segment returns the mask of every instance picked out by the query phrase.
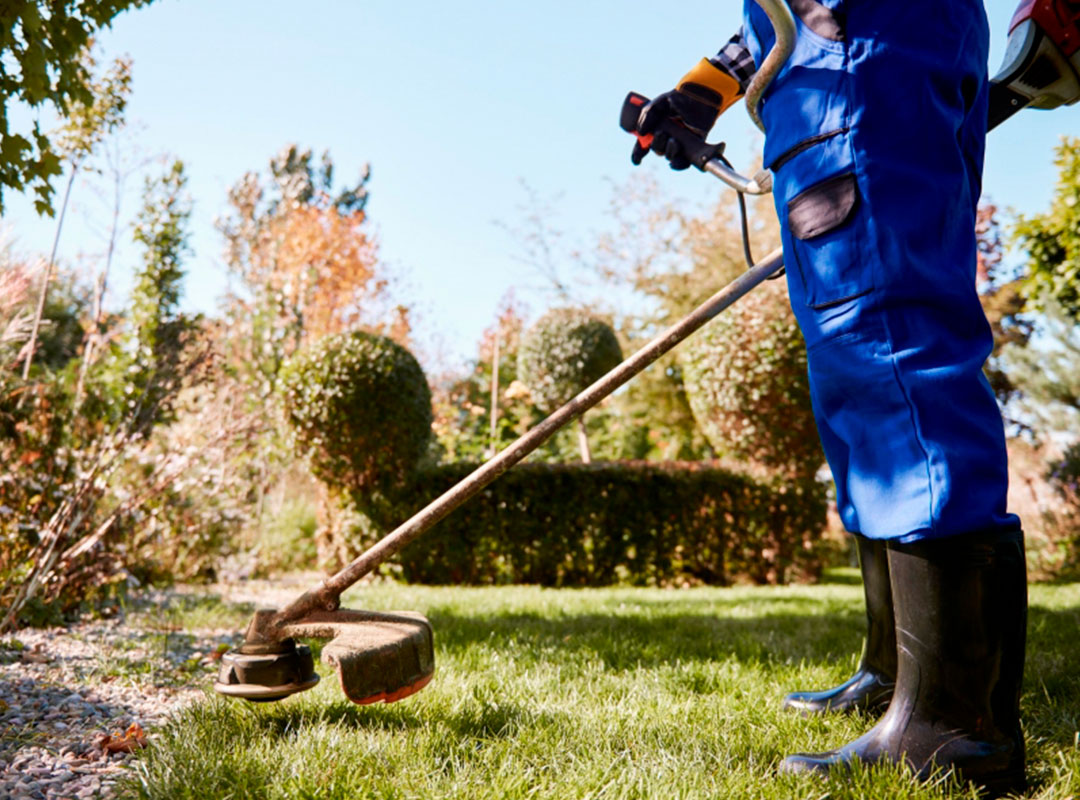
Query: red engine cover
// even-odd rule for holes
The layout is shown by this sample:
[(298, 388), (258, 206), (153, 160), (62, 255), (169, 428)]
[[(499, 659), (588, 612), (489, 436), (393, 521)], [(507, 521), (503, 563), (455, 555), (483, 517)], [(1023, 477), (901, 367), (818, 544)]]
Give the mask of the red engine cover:
[(1042, 30), (1060, 49), (1065, 57), (1069, 58), (1080, 49), (1080, 0), (1022, 0), (1012, 20), (1009, 30), (1010, 34), (1024, 21), (1032, 19)]

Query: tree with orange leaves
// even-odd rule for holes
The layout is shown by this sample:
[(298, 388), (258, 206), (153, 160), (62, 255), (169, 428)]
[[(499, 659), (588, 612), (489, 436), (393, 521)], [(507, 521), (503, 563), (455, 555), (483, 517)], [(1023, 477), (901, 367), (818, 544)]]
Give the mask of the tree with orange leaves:
[(239, 282), (239, 291), (229, 298), (230, 330), (248, 335), (231, 336), (234, 362), (252, 367), (261, 374), (264, 392), (272, 391), (281, 362), (299, 347), (329, 334), (358, 329), (381, 333), (406, 345), (410, 330), (407, 307), (389, 302), (389, 278), (380, 271), (377, 243), (368, 231), (366, 209), (370, 169), (365, 167), (356, 183), (333, 192), (334, 165), (326, 152), (317, 163), (311, 152), (290, 144), (270, 161), (268, 177), (248, 172), (229, 192), (230, 213), (218, 226), (226, 241), (226, 265)]

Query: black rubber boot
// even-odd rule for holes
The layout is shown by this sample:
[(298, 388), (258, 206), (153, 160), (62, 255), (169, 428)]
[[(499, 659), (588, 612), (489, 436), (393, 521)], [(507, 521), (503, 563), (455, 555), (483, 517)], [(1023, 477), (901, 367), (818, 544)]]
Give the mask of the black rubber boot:
[(855, 535), (864, 589), (867, 619), (867, 634), (859, 668), (852, 677), (837, 687), (824, 691), (791, 693), (784, 698), (783, 707), (805, 713), (865, 711), (870, 712), (883, 711), (888, 705), (893, 693), (897, 668), (897, 652), (886, 542)]
[(1019, 718), (1019, 700), (1025, 649), (1027, 596), (1022, 533), (1018, 532), (975, 534), (903, 545), (890, 543), (888, 557), (897, 622), (898, 670), (896, 690), (886, 714), (868, 733), (840, 749), (823, 754), (789, 756), (780, 767), (783, 772), (824, 772), (856, 761), (906, 763), (920, 779), (928, 777), (935, 768), (954, 769), (961, 778), (979, 784), (991, 797), (1026, 789), (1024, 744)]

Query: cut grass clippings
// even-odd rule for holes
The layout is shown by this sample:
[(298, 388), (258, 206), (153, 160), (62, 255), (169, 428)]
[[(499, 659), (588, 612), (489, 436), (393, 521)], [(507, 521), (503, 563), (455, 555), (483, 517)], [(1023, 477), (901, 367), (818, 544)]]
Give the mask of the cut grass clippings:
[[(331, 669), (319, 668), (325, 680), (314, 690), (275, 704), (258, 705), (212, 697), (185, 710), (140, 753), (122, 796), (168, 800), (219, 798), (705, 798), (973, 798), (978, 795), (949, 776), (919, 787), (901, 770), (882, 766), (862, 769), (846, 780), (776, 775), (784, 754), (837, 747), (874, 724), (867, 716), (800, 717), (779, 708), (785, 691), (833, 686), (855, 669), (863, 629), (861, 588), (848, 582), (814, 587), (553, 590), (530, 587), (463, 588), (374, 585), (347, 595), (347, 607), (418, 610), (428, 615), (435, 628), (437, 672), (428, 689), (397, 704), (357, 707), (344, 700)], [(1033, 586), (1024, 709), (1033, 797), (1062, 800), (1080, 794), (1080, 667), (1080, 585)]]

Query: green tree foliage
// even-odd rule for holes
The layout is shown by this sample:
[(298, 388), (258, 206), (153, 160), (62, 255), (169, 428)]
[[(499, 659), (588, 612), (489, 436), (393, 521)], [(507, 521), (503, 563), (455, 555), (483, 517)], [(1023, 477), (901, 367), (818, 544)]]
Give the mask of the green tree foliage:
[(715, 450), (723, 456), (754, 463), (792, 477), (812, 478), (824, 461), (812, 412), (804, 342), (788, 303), (784, 285), (773, 282), (760, 287), (718, 317), (687, 343), (680, 355), (688, 398), (697, 420)]
[[(436, 418), (433, 427), (439, 450), (439, 458), (447, 462), (481, 461), (507, 446), (544, 418), (545, 412), (537, 404), (527, 386), (518, 377), (518, 355), (524, 317), (519, 309), (510, 304), (501, 314), (497, 324), (485, 332), (480, 345), (478, 358), (474, 360), (468, 374), (436, 382), (435, 401)], [(616, 399), (611, 399), (589, 412), (586, 426), (592, 457), (607, 461), (645, 459), (649, 453), (648, 428), (623, 415)], [(566, 462), (580, 458), (580, 440), (571, 429), (565, 428), (547, 441), (529, 457), (531, 461)], [(495, 438), (491, 432), (491, 390), (496, 336), (499, 340)]]
[(1056, 302), (1073, 320), (1080, 321), (1080, 138), (1063, 138), (1057, 150), (1056, 164), (1059, 170), (1059, 177), (1054, 197), (1047, 212), (1029, 217), (1020, 216), (1014, 230), (1014, 239), (1027, 254), (1027, 276), (1024, 289), (1029, 302), (1037, 309), (1044, 308), (1051, 301)]
[(93, 154), (106, 136), (124, 125), (126, 108), (131, 91), (132, 61), (126, 57), (116, 58), (105, 72), (95, 75), (97, 64), (92, 52), (88, 50), (83, 57), (88, 76), (87, 86), (90, 92), (90, 101), (76, 100), (71, 103), (60, 127), (55, 133), (55, 147), (59, 154), (75, 168)]
[(178, 312), (184, 274), (182, 263), (189, 250), (187, 225), (191, 212), (191, 202), (186, 192), (187, 181), (182, 162), (177, 160), (157, 179), (147, 178), (144, 186), (143, 206), (136, 220), (133, 237), (142, 250), (142, 263), (136, 274), (124, 333), (107, 364), (103, 376), (112, 394), (111, 409), (120, 409), (131, 430), (146, 434), (155, 424), (172, 421), (172, 404), (184, 373), (184, 353), (197, 322)]
[(282, 149), (270, 162), (271, 181), (273, 188), (268, 199), (268, 211), (272, 212), (278, 209), (281, 203), (294, 203), (302, 205), (311, 205), (317, 202), (321, 196), (326, 196), (334, 209), (343, 215), (365, 211), (369, 196), (367, 185), (371, 175), (369, 166), (364, 168), (356, 184), (343, 186), (334, 193), (335, 168), (328, 151), (323, 152), (317, 164), (310, 149), (301, 150), (294, 143)]
[(624, 439), (633, 454), (627, 457), (682, 461), (713, 458), (715, 453), (696, 421), (687, 396), (683, 368), (677, 355), (669, 355), (637, 376), (616, 399), (620, 419), (625, 420)]
[(1057, 150), (1058, 181), (1050, 209), (1043, 214), (1018, 218), (1012, 237), (1027, 254), (1022, 288), (1026, 301), (1023, 316), (1027, 335), (1003, 348), (1001, 360), (1009, 379), (1019, 392), (1021, 410), (1037, 434), (1054, 431), (1075, 434), (1080, 404), (1080, 138), (1065, 138)]
[(1003, 350), (1002, 361), (1009, 379), (1018, 392), (1021, 415), (1029, 428), (1042, 435), (1054, 432), (1074, 434), (1080, 427), (1080, 326), (1068, 311), (1051, 301), (1037, 318), (1035, 343), (1028, 346), (1010, 345)]
[(421, 366), (407, 349), (386, 337), (358, 331), (326, 337), (296, 354), (281, 371), (281, 389), (286, 419), (294, 434), (299, 452), (308, 457), (314, 474), (336, 490), (364, 493), (379, 492), (407, 480), (429, 450), (432, 419), (431, 393)]
[[(51, 105), (62, 118), (75, 113), (73, 120), (83, 116), (85, 122), (91, 122), (95, 112), (95, 91), (84, 55), (94, 34), (106, 26), (122, 11), (147, 5), (152, 0), (54, 0), (46, 3), (39, 0), (6, 0), (0, 7), (0, 58), (4, 65), (0, 72), (0, 198), (1, 211), (4, 187), (22, 191), (32, 188), (36, 196), (35, 206), (39, 213), (51, 215), (53, 189), (50, 181), (61, 172), (60, 153), (36, 120), (29, 131), (16, 132), (11, 129), (8, 108), (10, 102), (24, 103), (35, 110)], [(65, 147), (86, 144), (65, 136)]]

